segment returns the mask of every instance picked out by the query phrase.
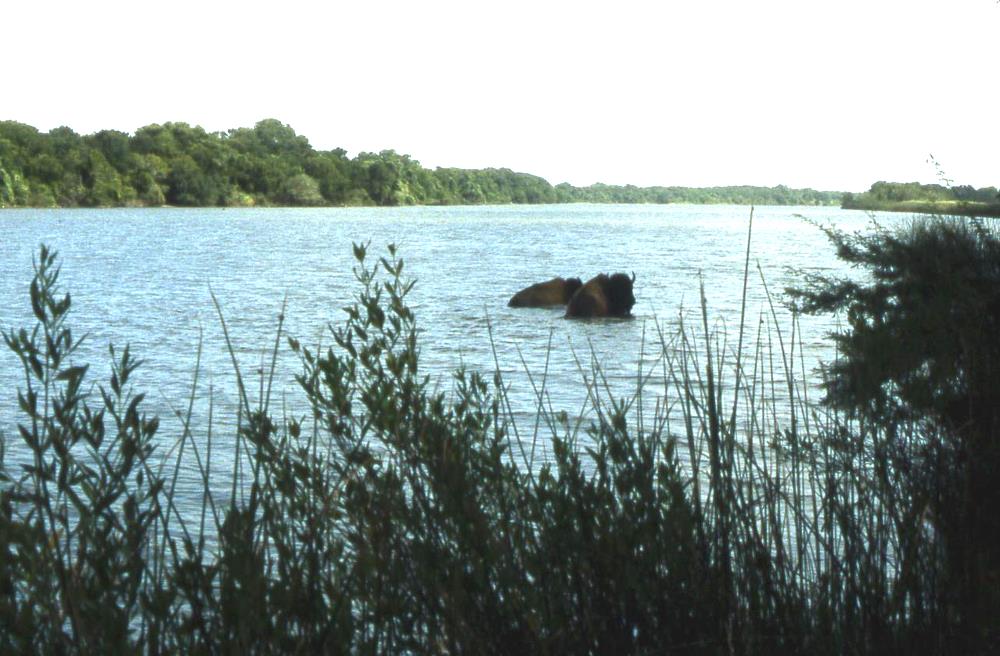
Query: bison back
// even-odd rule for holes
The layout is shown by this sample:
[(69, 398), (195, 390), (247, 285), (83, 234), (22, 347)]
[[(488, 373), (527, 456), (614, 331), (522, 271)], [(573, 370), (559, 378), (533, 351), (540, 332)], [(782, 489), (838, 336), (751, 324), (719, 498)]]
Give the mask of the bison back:
[(558, 277), (545, 282), (536, 283), (518, 292), (509, 300), (508, 307), (544, 307), (565, 305), (576, 290), (582, 286), (580, 279), (576, 278), (565, 279)]
[(602, 274), (590, 280), (574, 293), (567, 304), (566, 317), (577, 318), (603, 317), (608, 315), (608, 304), (605, 292), (605, 283), (606, 275)]

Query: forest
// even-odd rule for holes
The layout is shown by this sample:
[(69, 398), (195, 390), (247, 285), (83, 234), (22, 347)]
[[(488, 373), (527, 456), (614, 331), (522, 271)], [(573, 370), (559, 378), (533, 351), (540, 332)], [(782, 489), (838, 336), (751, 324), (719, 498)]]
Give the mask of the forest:
[(272, 206), (370, 206), (569, 203), (718, 203), (772, 205), (835, 205), (841, 201), (841, 192), (743, 186), (705, 188), (616, 186), (599, 184), (579, 188), (565, 183), (554, 186), (539, 176), (498, 168), (473, 170), (454, 168), (425, 168), (415, 159), (392, 150), (359, 153), (352, 159), (344, 149), (315, 150), (306, 138), (276, 119), (265, 119), (252, 126), (214, 133), (182, 122), (148, 125), (131, 134), (110, 129), (83, 136), (64, 126), (45, 132), (15, 121), (0, 121), (0, 207), (141, 207), (146, 206), (229, 207)]

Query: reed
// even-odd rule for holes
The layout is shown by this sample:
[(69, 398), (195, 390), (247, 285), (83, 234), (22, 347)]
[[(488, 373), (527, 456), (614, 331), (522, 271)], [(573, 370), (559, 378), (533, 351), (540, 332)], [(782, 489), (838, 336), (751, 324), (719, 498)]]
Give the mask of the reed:
[[(7, 653), (552, 653), (719, 654), (792, 653), (940, 653), (948, 650), (958, 625), (941, 579), (947, 572), (938, 535), (924, 513), (929, 495), (943, 493), (911, 475), (907, 464), (933, 427), (917, 422), (875, 423), (811, 403), (795, 327), (782, 333), (773, 307), (751, 331), (741, 323), (735, 349), (710, 318), (703, 291), (698, 321), (670, 332), (658, 324), (650, 341), (659, 356), (639, 373), (632, 398), (614, 398), (596, 365), (581, 367), (588, 394), (587, 424), (573, 422), (547, 404), (545, 374), (534, 379), (538, 418), (529, 428), (515, 424), (501, 374), (457, 371), (451, 390), (438, 391), (421, 371), (416, 319), (406, 302), (412, 285), (394, 248), (372, 262), (366, 245), (355, 245), (357, 294), (327, 348), (308, 348), (278, 328), (273, 354), (284, 344), (301, 356), (298, 384), (310, 416), (276, 416), (272, 388), (274, 356), (252, 401), (227, 333), (241, 392), (235, 436), (192, 423), (194, 395), (188, 399), (180, 436), (162, 436), (129, 383), (138, 363), (128, 351), (112, 351), (113, 376), (93, 394), (85, 394), (86, 367), (73, 366), (68, 295), (60, 297), (56, 254), (42, 247), (30, 292), (37, 326), (3, 335), (24, 368), (17, 444), (5, 444), (0, 456), (18, 448), (31, 459), (21, 470), (4, 464), (0, 492), (0, 651)], [(197, 472), (205, 487), (200, 508), (178, 508), (177, 477), (182, 468)], [(213, 458), (225, 447), (233, 450), (228, 499), (215, 499)], [(654, 416), (643, 416), (643, 397), (657, 399)], [(535, 446), (545, 441), (552, 457), (542, 461)]]

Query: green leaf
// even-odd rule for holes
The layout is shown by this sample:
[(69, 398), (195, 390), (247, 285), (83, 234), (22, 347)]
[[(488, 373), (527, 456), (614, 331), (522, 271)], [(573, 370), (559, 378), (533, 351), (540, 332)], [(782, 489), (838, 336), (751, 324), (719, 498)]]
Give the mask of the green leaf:
[(38, 285), (38, 279), (37, 277), (32, 280), (30, 287), (30, 298), (33, 311), (35, 316), (39, 322), (46, 323), (46, 316), (43, 305), (41, 295), (41, 291)]
[(78, 383), (79, 380), (83, 378), (88, 370), (89, 365), (78, 366), (70, 367), (59, 372), (56, 377), (56, 380), (63, 381), (71, 381), (74, 385)]

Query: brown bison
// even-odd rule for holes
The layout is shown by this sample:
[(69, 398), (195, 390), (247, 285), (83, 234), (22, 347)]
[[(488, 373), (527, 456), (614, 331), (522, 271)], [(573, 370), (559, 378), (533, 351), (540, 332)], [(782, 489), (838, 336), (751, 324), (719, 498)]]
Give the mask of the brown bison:
[(635, 302), (633, 291), (635, 273), (630, 277), (623, 273), (616, 273), (612, 275), (601, 274), (591, 279), (576, 291), (568, 302), (565, 317), (570, 318), (613, 317), (629, 317)]
[(580, 278), (572, 278), (566, 279), (558, 277), (548, 281), (534, 284), (520, 291), (513, 296), (507, 304), (511, 307), (543, 307), (565, 305), (577, 290), (583, 286)]

